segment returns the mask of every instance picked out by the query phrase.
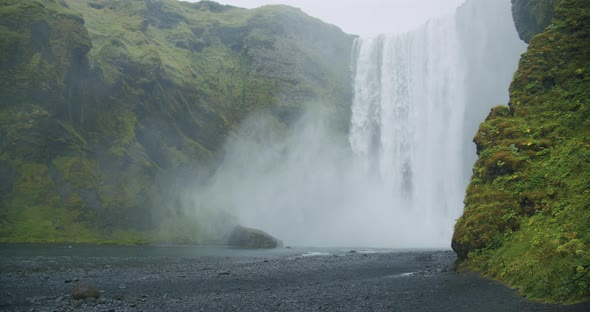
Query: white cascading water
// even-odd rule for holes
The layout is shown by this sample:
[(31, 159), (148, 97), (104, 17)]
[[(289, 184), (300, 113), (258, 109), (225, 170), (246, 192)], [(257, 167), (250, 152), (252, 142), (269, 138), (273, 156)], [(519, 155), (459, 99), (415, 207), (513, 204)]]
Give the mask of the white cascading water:
[(509, 0), (468, 0), (451, 16), (436, 19), (411, 32), (356, 39), (353, 56), (354, 94), (350, 132), (346, 134), (328, 124), (319, 105), (311, 105), (301, 119), (279, 136), (277, 122), (273, 116), (255, 115), (245, 121), (239, 132), (228, 140), (223, 162), (208, 183), (191, 192), (187, 205), (197, 218), (207, 220), (208, 210), (225, 211), (244, 226), (261, 229), (283, 240), (286, 245), (411, 248), (449, 248), (455, 219), (462, 213), (464, 192), (475, 157), (475, 148), (471, 139), (491, 107), (507, 103), (509, 83), (525, 46), (519, 39), (513, 25)]
[(424, 223), (430, 227), (447, 228), (462, 206), (463, 183), (460, 164), (461, 159), (464, 101), (463, 72), (454, 17), (431, 21), (422, 28), (413, 32), (356, 39), (354, 53), (354, 97), (350, 133), (351, 147), (369, 176), (380, 180), (384, 187), (391, 192), (393, 209), (400, 209), (400, 216), (405, 216), (404, 210), (418, 212), (424, 217)]
[[(503, 13), (503, 17), (495, 17), (496, 22), (508, 22), (509, 3), (502, 4), (497, 1), (471, 1), (459, 8), (456, 15), (432, 20), (422, 27), (411, 32), (356, 39), (353, 52), (354, 94), (349, 141), (357, 160), (370, 179), (376, 179), (391, 197), (390, 208), (397, 212), (397, 216), (413, 223), (415, 232), (430, 235), (433, 242), (440, 238), (449, 241), (455, 219), (462, 213), (464, 192), (466, 186), (465, 161), (472, 165), (473, 151), (465, 148), (465, 139), (475, 134), (474, 121), (465, 120), (476, 110), (467, 106), (484, 106), (484, 111), (493, 106), (506, 103), (508, 80), (515, 67), (514, 59), (525, 47), (513, 38), (503, 43), (512, 45), (507, 48), (498, 42), (490, 44), (489, 39), (494, 18), (481, 18), (481, 13), (487, 10), (488, 14)], [(494, 54), (498, 49), (494, 44), (512, 53), (498, 69), (493, 67)], [(481, 77), (486, 75), (503, 82), (495, 85), (483, 83)], [(484, 71), (474, 72), (474, 66), (482, 66)], [(473, 90), (480, 90), (481, 99)], [(497, 32), (506, 29), (499, 25)], [(488, 67), (481, 64), (488, 61)]]

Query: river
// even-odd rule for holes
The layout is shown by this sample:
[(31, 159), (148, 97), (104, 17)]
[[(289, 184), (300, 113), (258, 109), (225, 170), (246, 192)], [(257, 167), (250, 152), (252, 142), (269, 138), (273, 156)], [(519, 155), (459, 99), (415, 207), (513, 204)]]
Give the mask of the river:
[[(0, 310), (5, 311), (308, 311), (315, 310), (338, 311), (572, 311), (590, 311), (590, 303), (573, 306), (546, 305), (528, 301), (506, 286), (473, 274), (456, 273), (451, 269), (456, 256), (451, 251), (366, 249), (350, 248), (284, 248), (269, 250), (247, 250), (223, 247), (179, 246), (131, 246), (53, 245), (0, 245)], [(70, 291), (79, 282), (91, 283), (102, 291), (99, 299), (73, 300)]]

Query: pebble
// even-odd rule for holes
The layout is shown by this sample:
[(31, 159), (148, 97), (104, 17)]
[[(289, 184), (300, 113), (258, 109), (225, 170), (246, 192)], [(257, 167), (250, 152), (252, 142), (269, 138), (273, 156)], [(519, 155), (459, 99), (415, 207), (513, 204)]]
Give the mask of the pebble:
[[(455, 259), (453, 252), (435, 252), (433, 259), (420, 258), (414, 253), (396, 255), (351, 253), (344, 251), (345, 257), (330, 258), (312, 257), (305, 258), (297, 257), (274, 258), (270, 261), (258, 258), (227, 261), (220, 259), (187, 259), (171, 258), (164, 261), (142, 260), (127, 266), (121, 259), (110, 274), (105, 266), (87, 268), (83, 267), (46, 273), (51, 277), (49, 291), (58, 292), (48, 297), (40, 297), (34, 291), (38, 285), (47, 285), (39, 275), (32, 274), (30, 278), (23, 280), (15, 276), (0, 275), (0, 281), (6, 285), (18, 280), (20, 289), (31, 289), (31, 305), (5, 307), (7, 311), (36, 311), (43, 312), (58, 311), (62, 312), (79, 311), (97, 312), (154, 311), (307, 311), (317, 310), (340, 311), (412, 311), (410, 302), (427, 305), (430, 292), (436, 285), (440, 285), (439, 292), (444, 288), (457, 282), (451, 274), (439, 275), (450, 269)], [(70, 280), (75, 273), (84, 276), (97, 275), (95, 282), (106, 292), (97, 300), (76, 300), (59, 291), (65, 287), (62, 281)], [(373, 269), (392, 274), (397, 262), (415, 266), (416, 276), (397, 279), (380, 279)], [(141, 279), (147, 272), (158, 272), (157, 278)], [(505, 294), (496, 296), (497, 302), (511, 302)], [(532, 311), (526, 303), (518, 302), (521, 311)], [(187, 272), (188, 279), (178, 279), (178, 271)], [(413, 287), (411, 283), (428, 283), (426, 288)], [(392, 287), (387, 283), (401, 283), (403, 289)], [(447, 303), (448, 294), (441, 294)], [(506, 305), (507, 311), (516, 306)], [(358, 268), (372, 268), (366, 272)], [(474, 283), (468, 279), (466, 285)], [(428, 277), (420, 277), (420, 272)], [(418, 297), (421, 291), (424, 297)]]

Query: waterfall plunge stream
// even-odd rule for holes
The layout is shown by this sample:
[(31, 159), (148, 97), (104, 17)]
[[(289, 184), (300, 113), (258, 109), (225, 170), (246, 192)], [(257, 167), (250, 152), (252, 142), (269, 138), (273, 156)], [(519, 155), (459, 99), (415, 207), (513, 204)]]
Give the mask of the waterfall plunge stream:
[(407, 33), (357, 39), (355, 43), (354, 70), (355, 74), (350, 139), (351, 147), (370, 179), (377, 179), (390, 197), (391, 208), (421, 231), (433, 231), (432, 236), (448, 238), (449, 228), (462, 207), (463, 183), (461, 165), (463, 119), (465, 108), (464, 89), (464, 73), (454, 17), (431, 21), (419, 30)]
[(192, 192), (190, 205), (198, 217), (211, 208), (225, 211), (243, 225), (261, 229), (283, 240), (287, 245), (308, 246), (346, 246), (404, 248), (449, 248), (453, 224), (464, 208), (462, 201), (476, 156), (472, 138), (492, 106), (508, 103), (508, 87), (520, 56), (527, 46), (518, 39), (512, 20), (509, 0), (467, 0), (453, 15), (436, 19), (413, 31), (356, 39), (352, 63), (354, 98), (348, 139), (327, 126), (325, 116), (312, 109), (283, 136), (275, 134), (275, 119), (267, 116), (252, 116), (242, 126), (241, 131), (227, 142), (224, 161), (207, 184)]
[[(506, 31), (506, 24), (511, 25), (508, 2), (490, 1), (469, 1), (458, 9), (456, 15), (434, 19), (415, 31), (356, 39), (353, 55), (354, 97), (349, 140), (353, 151), (369, 179), (376, 180), (390, 198), (391, 209), (396, 211), (396, 216), (414, 225), (414, 230), (420, 233), (429, 233), (433, 240), (440, 238), (448, 243), (455, 219), (462, 213), (464, 192), (470, 172), (465, 172), (466, 163), (470, 168), (474, 160), (466, 140), (476, 132), (474, 121), (469, 117), (497, 104), (506, 104), (509, 78), (515, 67), (515, 59), (525, 46), (516, 40), (516, 31)], [(487, 81), (480, 76), (494, 77), (499, 82), (486, 85), (478, 85)], [(499, 55), (507, 55), (503, 62), (496, 62)]]

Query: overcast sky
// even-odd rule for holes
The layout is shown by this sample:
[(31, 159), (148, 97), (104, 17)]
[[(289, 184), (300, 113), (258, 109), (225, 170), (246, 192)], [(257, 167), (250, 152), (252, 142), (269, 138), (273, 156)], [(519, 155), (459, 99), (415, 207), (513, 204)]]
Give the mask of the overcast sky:
[[(460, 3), (466, 0), (214, 0), (217, 2), (247, 8), (252, 8), (268, 4), (285, 4), (300, 8), (305, 12), (326, 22), (337, 25), (346, 32), (363, 36), (404, 31), (414, 28), (425, 22), (429, 17), (451, 13)], [(187, 0), (193, 2), (199, 2), (196, 0)]]

